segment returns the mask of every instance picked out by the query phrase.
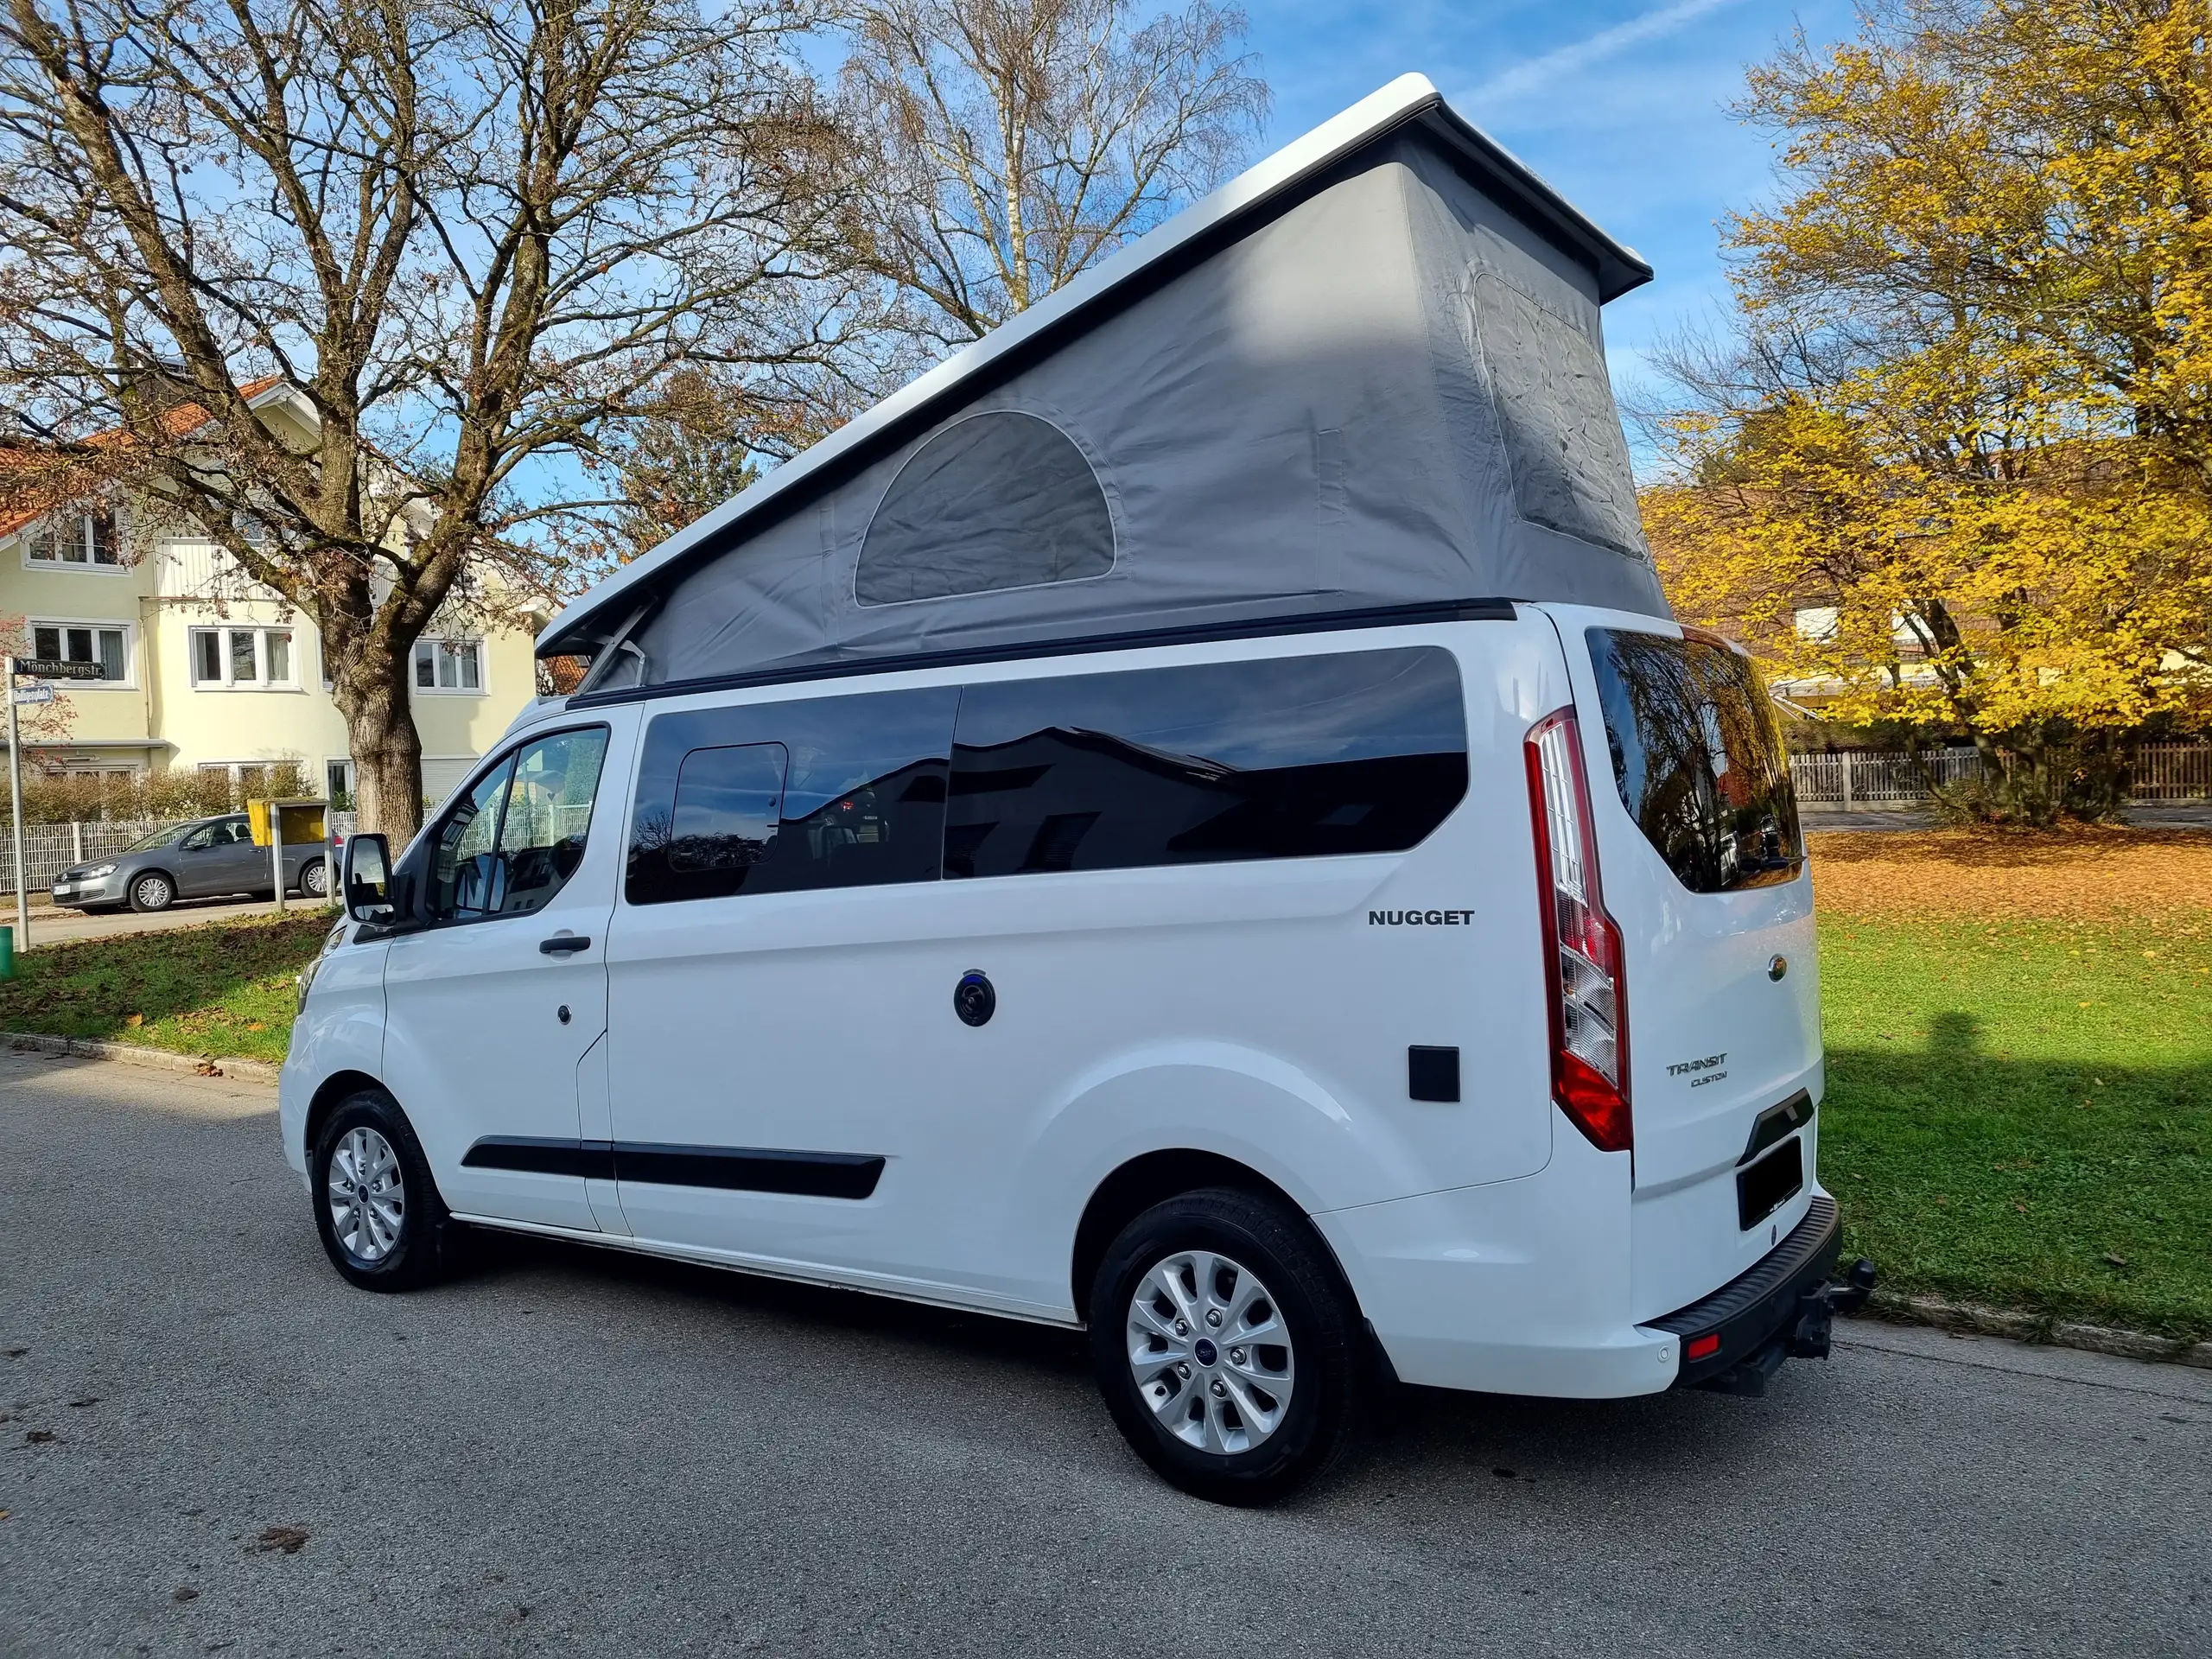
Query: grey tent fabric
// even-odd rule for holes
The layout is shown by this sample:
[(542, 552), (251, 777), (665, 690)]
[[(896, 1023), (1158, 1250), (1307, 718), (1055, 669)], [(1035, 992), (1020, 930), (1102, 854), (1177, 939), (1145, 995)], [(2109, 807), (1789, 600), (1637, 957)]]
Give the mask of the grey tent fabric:
[[(657, 683), (899, 660), (934, 652), (1046, 645), (1057, 639), (1489, 599), (1557, 600), (1669, 615), (1640, 529), (1628, 454), (1605, 371), (1599, 305), (1618, 268), (1534, 216), (1514, 180), (1435, 127), (1412, 122), (1367, 142), (1205, 248), (1150, 270), (1034, 347), (955, 385), (924, 423), (891, 429), (623, 592), (620, 613), (648, 606), (626, 645), (622, 677)], [(540, 645), (569, 650), (620, 620), (615, 605), (584, 601)]]
[(1072, 441), (1048, 421), (1016, 410), (988, 410), (960, 420), (925, 442), (901, 467), (868, 526), (858, 557), (855, 599), (861, 607), (1103, 576), (1114, 564), (1115, 538), (1109, 507), (1093, 469)]

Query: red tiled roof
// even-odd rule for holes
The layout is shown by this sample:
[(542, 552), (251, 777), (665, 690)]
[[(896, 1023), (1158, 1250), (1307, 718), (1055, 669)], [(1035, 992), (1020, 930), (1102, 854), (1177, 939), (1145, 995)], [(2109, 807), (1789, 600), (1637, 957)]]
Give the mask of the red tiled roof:
[[(204, 407), (195, 402), (177, 404), (165, 412), (162, 422), (174, 436), (185, 436), (212, 418)], [(13, 512), (0, 512), (0, 537), (12, 535), (36, 519), (54, 505), (55, 497), (51, 496)], [(34, 451), (0, 448), (0, 474), (26, 471), (36, 464)], [(282, 377), (270, 374), (241, 384), (237, 390), (249, 401), (281, 384)], [(87, 447), (102, 448), (118, 442), (126, 435), (120, 427), (95, 433), (82, 442)]]

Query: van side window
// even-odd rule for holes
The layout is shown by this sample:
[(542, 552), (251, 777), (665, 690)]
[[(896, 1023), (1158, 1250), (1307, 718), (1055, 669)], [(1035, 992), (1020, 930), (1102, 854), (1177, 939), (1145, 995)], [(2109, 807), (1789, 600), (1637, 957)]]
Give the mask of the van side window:
[(949, 752), (958, 690), (944, 688), (689, 710), (658, 715), (645, 732), (629, 852), (625, 895), (632, 904), (936, 880), (940, 874)]
[(482, 779), (448, 810), (432, 842), (429, 900), (433, 921), (447, 922), (525, 913), (543, 908), (572, 875), (582, 859), (593, 804), (608, 741), (605, 728), (552, 734), (525, 745)]
[(1427, 646), (1006, 682), (967, 687), (961, 704), (948, 809), (945, 874), (962, 877), (1393, 851), (1412, 848), (1439, 825), (1464, 797), (1468, 775), (1463, 694), (1456, 662), (1447, 651)]
[(1792, 881), (1802, 867), (1803, 846), (1786, 754), (1770, 700), (1748, 660), (1717, 640), (1592, 627), (1586, 632), (1617, 789), (1624, 807), (1682, 884), (1694, 893), (1714, 893)]

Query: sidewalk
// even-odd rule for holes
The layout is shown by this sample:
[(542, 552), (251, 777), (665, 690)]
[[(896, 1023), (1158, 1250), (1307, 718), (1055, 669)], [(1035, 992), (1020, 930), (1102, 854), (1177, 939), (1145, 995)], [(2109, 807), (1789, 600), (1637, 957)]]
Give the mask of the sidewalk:
[[(112, 936), (172, 930), (245, 917), (266, 916), (274, 911), (270, 901), (181, 900), (167, 911), (144, 914), (126, 911), (94, 914), (47, 905), (31, 906), (28, 949)], [(321, 907), (321, 900), (288, 899), (288, 914)], [(0, 906), (0, 925), (15, 925), (12, 899)], [(17, 949), (27, 948), (20, 939)], [(335, 918), (334, 909), (327, 912)]]

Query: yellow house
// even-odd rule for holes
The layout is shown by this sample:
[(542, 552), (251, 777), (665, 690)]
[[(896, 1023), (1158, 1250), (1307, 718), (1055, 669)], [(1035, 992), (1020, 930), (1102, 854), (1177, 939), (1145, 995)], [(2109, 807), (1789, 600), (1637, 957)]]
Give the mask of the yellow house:
[[(55, 713), (64, 734), (25, 734), (26, 763), (71, 773), (181, 767), (224, 771), (249, 785), (255, 768), (293, 761), (328, 795), (351, 795), (354, 779), (345, 727), (322, 673), (320, 640), (311, 622), (267, 589), (248, 582), (218, 546), (165, 526), (144, 495), (128, 495), (108, 505), (0, 518), (0, 619), (18, 620), (22, 646), (32, 655), (96, 665), (100, 677), (59, 683)], [(425, 793), (442, 798), (537, 693), (531, 632), (518, 627), (434, 626), (416, 648), (412, 677), (414, 718), (422, 740)], [(292, 388), (272, 379), (244, 387), (261, 418), (311, 444), (315, 424), (312, 405)]]

